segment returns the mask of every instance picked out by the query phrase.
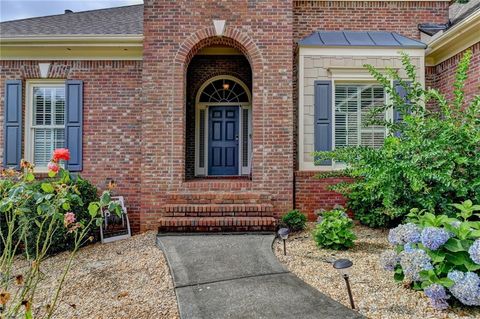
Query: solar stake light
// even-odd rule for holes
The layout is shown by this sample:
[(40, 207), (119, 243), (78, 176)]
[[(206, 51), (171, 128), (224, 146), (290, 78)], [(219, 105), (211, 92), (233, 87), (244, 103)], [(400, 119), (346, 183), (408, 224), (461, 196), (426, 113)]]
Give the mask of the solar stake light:
[(286, 254), (286, 241), (288, 238), (288, 234), (289, 236), (290, 230), (287, 228), (281, 228), (278, 230), (278, 234), (283, 241), (284, 253), (285, 256)]
[(352, 309), (355, 309), (355, 307), (352, 293), (349, 280), (349, 275), (350, 269), (353, 264), (353, 262), (347, 259), (338, 259), (333, 263), (333, 267), (341, 274), (344, 279), (346, 283), (348, 293), (351, 306)]

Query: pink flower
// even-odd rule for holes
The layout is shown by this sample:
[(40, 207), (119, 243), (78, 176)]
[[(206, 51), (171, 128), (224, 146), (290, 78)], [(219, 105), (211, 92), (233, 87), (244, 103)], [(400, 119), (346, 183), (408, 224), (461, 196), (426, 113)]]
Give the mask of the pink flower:
[(53, 155), (53, 161), (58, 162), (59, 160), (63, 160), (68, 161), (70, 158), (70, 154), (68, 149), (64, 148), (62, 148), (54, 150)]
[(75, 214), (72, 212), (68, 212), (64, 214), (64, 223), (65, 227), (67, 227), (75, 222), (76, 220)]
[(50, 162), (47, 166), (48, 170), (53, 172), (58, 173), (59, 169), (60, 171), (60, 166), (55, 162)]

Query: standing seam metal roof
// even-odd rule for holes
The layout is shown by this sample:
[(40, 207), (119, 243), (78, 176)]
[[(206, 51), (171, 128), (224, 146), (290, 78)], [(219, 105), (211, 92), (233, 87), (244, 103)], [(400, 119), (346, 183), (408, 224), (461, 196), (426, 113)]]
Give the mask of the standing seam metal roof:
[(395, 32), (381, 31), (317, 31), (299, 41), (299, 46), (328, 47), (347, 47), (351, 46), (372, 47), (388, 47), (411, 48), (427, 48), (426, 44), (417, 40), (406, 37)]

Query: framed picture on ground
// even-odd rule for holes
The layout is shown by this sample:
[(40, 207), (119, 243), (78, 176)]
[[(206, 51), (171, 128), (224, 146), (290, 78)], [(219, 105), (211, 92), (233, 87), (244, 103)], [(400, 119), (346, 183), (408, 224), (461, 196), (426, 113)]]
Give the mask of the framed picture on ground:
[(112, 201), (116, 201), (120, 204), (122, 211), (121, 216), (118, 216), (115, 212), (111, 212), (106, 209), (102, 209), (103, 222), (100, 228), (101, 243), (107, 243), (128, 238), (131, 237), (131, 231), (128, 217), (127, 210), (125, 206), (123, 196), (115, 196), (117, 197), (112, 197)]

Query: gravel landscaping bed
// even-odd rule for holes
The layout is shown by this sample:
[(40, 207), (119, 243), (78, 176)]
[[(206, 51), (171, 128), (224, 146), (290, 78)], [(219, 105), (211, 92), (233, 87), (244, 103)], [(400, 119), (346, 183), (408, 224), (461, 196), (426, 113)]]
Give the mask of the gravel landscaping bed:
[(316, 245), (311, 235), (311, 231), (315, 224), (311, 222), (305, 231), (298, 233), (291, 234), (287, 242), (287, 256), (283, 256), (283, 243), (277, 239), (274, 244), (274, 251), (281, 262), (285, 264), (288, 269), (306, 282), (332, 298), (349, 307), (349, 302), (344, 280), (333, 268), (331, 262), (339, 258), (347, 258), (353, 261), (354, 265), (351, 272), (351, 282), (355, 303), (360, 312), (369, 318), (401, 319), (422, 318), (480, 318), (480, 310), (471, 308), (457, 308), (444, 312), (437, 311), (430, 307), (429, 301), (422, 292), (417, 292), (406, 288), (394, 281), (392, 273), (382, 269), (379, 262), (379, 257), (382, 252), (390, 247), (387, 240), (388, 231), (371, 229), (360, 225), (355, 226), (354, 231), (358, 237), (353, 248), (346, 251), (338, 251), (319, 249)]
[[(76, 318), (128, 319), (163, 318), (173, 319), (179, 318), (175, 294), (172, 281), (166, 261), (162, 252), (155, 244), (156, 232), (148, 232), (122, 241), (106, 244), (98, 243), (81, 249), (70, 272), (62, 293), (63, 297), (55, 317), (63, 319)], [(68, 253), (62, 253), (45, 260), (42, 269), (46, 276), (46, 280), (42, 281), (37, 296), (52, 295), (55, 280), (59, 278)], [(36, 306), (39, 306), (42, 302), (37, 301)]]

